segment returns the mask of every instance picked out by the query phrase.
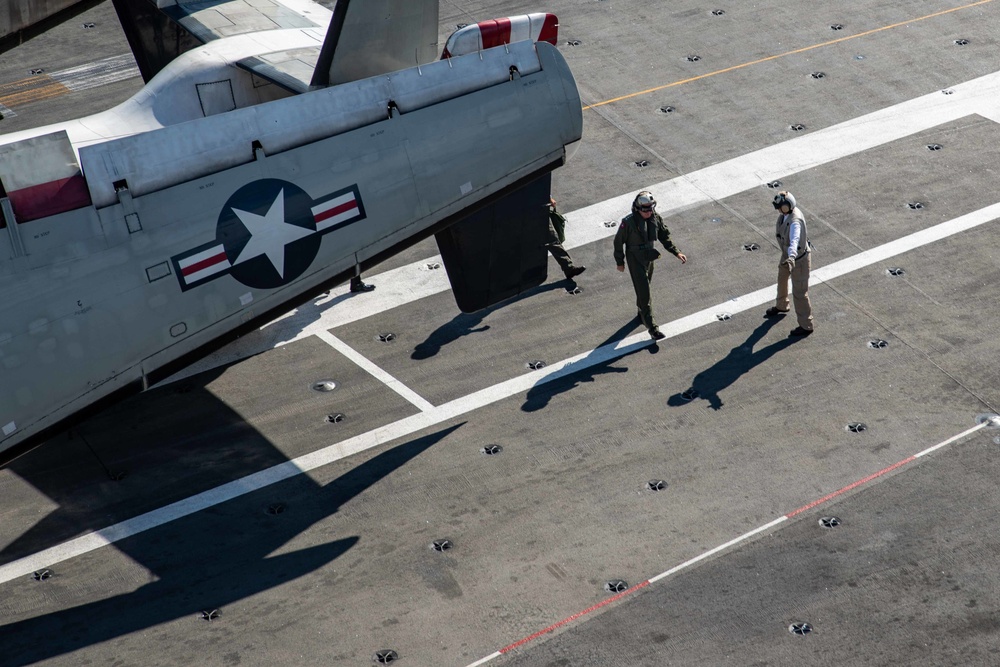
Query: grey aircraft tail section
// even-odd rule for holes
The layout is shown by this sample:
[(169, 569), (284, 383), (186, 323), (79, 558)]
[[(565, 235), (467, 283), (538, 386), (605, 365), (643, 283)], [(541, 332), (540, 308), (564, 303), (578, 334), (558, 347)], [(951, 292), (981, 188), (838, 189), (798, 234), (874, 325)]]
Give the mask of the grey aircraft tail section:
[(313, 76), (312, 87), (320, 87), (353, 81), (430, 62), (436, 59), (439, 50), (437, 42), (439, 0), (338, 0)]
[(138, 392), (244, 332), (261, 325), (418, 240), (437, 234), (461, 309), (475, 311), (520, 293), (545, 279), (544, 208), (549, 188), (548, 173), (564, 163), (582, 137), (582, 104), (569, 65), (552, 44), (527, 40), (296, 95), (269, 99), (238, 63), (266, 48), (283, 51), (313, 42), (312, 28), (241, 36), (211, 42), (176, 57), (135, 97), (99, 115), (2, 137), (0, 145), (9, 157), (0, 171), (0, 350), (4, 359), (0, 396), (0, 461), (39, 444), (96, 408)]

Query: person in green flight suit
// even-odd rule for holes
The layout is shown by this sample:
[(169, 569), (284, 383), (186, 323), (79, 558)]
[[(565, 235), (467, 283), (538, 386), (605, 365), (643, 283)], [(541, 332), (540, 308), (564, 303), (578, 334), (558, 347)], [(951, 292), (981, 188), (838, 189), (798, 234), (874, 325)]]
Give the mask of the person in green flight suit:
[(571, 280), (585, 271), (586, 266), (575, 266), (571, 257), (562, 245), (565, 241), (565, 230), (566, 220), (558, 211), (556, 207), (556, 201), (550, 197), (548, 207), (549, 224), (547, 241), (545, 245), (564, 273), (567, 279)]
[(655, 260), (661, 256), (653, 245), (657, 238), (665, 249), (686, 264), (687, 258), (672, 242), (667, 228), (660, 215), (655, 212), (656, 202), (650, 191), (641, 191), (633, 201), (631, 214), (622, 219), (614, 240), (614, 256), (618, 271), (623, 273), (627, 264), (637, 298), (638, 316), (654, 340), (659, 340), (665, 337), (656, 324), (653, 313), (650, 286)]

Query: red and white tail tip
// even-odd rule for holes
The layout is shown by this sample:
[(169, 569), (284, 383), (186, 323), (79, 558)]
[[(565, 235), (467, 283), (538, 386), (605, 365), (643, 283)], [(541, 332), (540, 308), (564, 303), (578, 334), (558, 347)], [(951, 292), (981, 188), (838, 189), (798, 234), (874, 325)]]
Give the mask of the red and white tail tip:
[(442, 59), (472, 53), (502, 45), (531, 39), (535, 42), (544, 41), (556, 46), (558, 38), (558, 18), (552, 13), (533, 13), (532, 14), (488, 20), (466, 26), (453, 33), (448, 39), (442, 54)]

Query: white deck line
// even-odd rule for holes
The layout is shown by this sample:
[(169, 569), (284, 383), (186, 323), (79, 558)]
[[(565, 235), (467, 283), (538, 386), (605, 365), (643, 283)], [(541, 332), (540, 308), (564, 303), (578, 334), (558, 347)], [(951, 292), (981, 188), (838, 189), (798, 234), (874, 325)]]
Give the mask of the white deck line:
[(787, 516), (783, 515), (740, 536), (705, 552), (659, 574), (647, 580), (651, 584), (672, 575), (718, 553), (727, 549), (739, 543), (747, 540), (780, 524), (787, 520)]
[(316, 336), (327, 343), (336, 350), (412, 404), (423, 412), (433, 411), (434, 406), (412, 390), (328, 331), (317, 332)]
[[(571, 357), (536, 371), (532, 371), (297, 458), (91, 533), (37, 553), (0, 566), (0, 584), (14, 579), (186, 516), (382, 444), (405, 437), (551, 381), (622, 356), (651, 343), (647, 334), (643, 333)], [(812, 273), (819, 280), (828, 280), (944, 238), (993, 221), (1000, 215), (1000, 202), (834, 263)], [(722, 312), (737, 313), (773, 300), (776, 289), (773, 285), (676, 320), (660, 328), (668, 338), (717, 322), (716, 314)]]

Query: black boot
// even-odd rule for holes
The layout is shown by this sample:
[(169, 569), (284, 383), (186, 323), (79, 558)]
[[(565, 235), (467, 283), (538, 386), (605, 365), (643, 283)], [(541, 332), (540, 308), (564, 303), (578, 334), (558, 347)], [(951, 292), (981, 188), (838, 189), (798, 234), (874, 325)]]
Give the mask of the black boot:
[(350, 282), (350, 291), (354, 293), (370, 292), (376, 289), (374, 285), (364, 283), (361, 276), (354, 276)]

